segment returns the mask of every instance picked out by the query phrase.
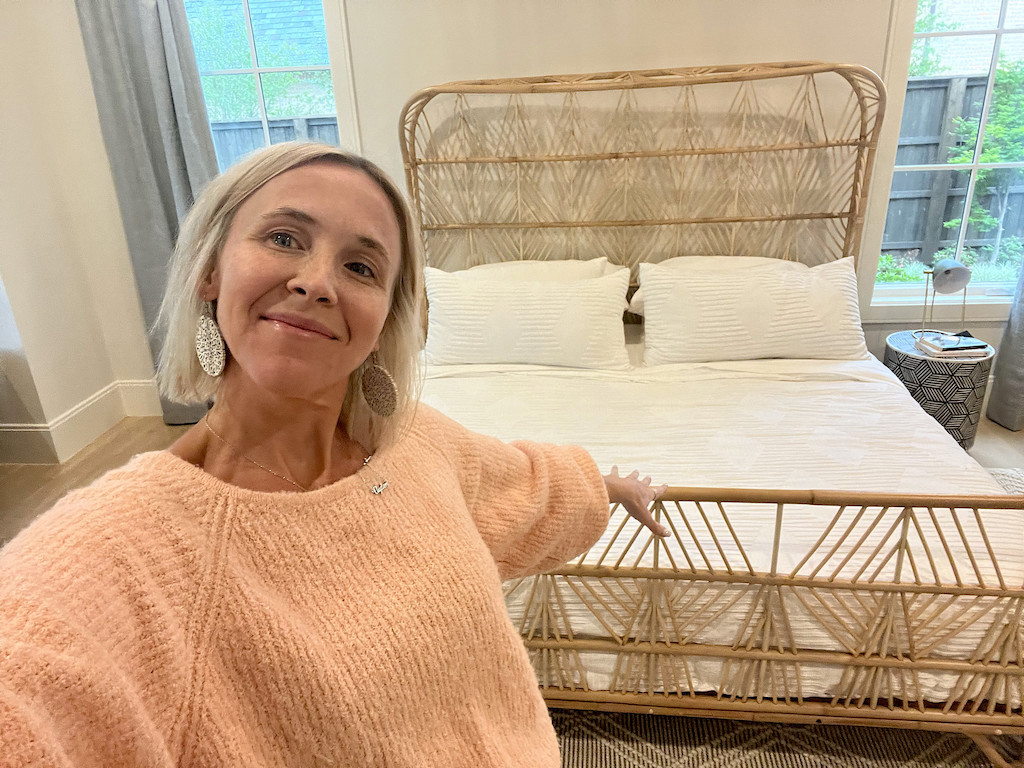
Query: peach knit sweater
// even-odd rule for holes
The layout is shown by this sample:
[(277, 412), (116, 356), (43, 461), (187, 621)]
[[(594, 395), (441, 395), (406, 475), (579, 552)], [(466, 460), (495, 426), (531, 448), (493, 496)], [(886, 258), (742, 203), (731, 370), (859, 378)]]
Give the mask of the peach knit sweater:
[(146, 453), (63, 500), (0, 551), (0, 766), (85, 766), (558, 766), (557, 741), (525, 650), (504, 609), (501, 580), (552, 568), (593, 544), (608, 521), (608, 500), (599, 471), (583, 449), (527, 443), (508, 444), (470, 432), (428, 407), (420, 405), (411, 430), (371, 464), (391, 485), (380, 497), (371, 493), (365, 471), (309, 493), (264, 493), (228, 485), (166, 452)]

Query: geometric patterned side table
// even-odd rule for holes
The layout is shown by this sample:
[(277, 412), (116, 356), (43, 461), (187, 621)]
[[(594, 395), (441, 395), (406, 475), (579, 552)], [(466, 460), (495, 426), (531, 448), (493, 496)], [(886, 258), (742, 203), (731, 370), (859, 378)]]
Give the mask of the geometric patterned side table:
[(890, 334), (886, 340), (884, 363), (902, 382), (925, 411), (939, 422), (954, 439), (966, 450), (973, 445), (979, 421), (994, 351), (990, 345), (985, 357), (959, 358), (941, 358), (929, 357), (914, 346), (913, 330)]

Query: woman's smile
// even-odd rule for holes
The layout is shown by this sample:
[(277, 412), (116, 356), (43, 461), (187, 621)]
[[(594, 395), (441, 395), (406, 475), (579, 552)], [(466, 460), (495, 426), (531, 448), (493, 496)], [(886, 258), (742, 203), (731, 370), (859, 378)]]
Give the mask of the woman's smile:
[(306, 338), (334, 340), (338, 338), (328, 327), (314, 320), (298, 315), (280, 312), (264, 314), (260, 319), (270, 322), (275, 328)]

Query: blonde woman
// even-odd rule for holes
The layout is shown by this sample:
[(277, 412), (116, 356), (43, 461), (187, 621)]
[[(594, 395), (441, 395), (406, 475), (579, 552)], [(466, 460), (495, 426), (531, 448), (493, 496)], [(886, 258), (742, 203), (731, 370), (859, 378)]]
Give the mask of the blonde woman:
[(325, 765), (558, 766), (557, 742), (523, 646), (503, 609), (501, 580), (554, 567), (593, 544), (607, 523), (609, 500), (622, 502), (642, 523), (663, 534), (646, 509), (658, 490), (633, 475), (603, 477), (583, 449), (522, 442), (511, 445), (469, 432), (432, 409), (416, 405), (422, 271), (413, 221), (395, 185), (370, 162), (321, 144), (287, 144), (265, 149), (232, 168), (206, 188), (183, 223), (161, 316), (167, 335), (157, 374), (164, 394), (183, 402), (216, 401), (209, 413), (166, 451), (146, 453), (61, 501), (0, 552), (0, 765), (107, 766)]

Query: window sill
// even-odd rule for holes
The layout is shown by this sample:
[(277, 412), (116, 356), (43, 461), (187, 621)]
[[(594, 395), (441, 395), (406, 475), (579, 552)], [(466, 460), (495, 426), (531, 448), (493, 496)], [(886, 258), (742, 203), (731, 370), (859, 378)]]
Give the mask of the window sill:
[[(887, 295), (884, 290), (876, 290), (869, 307), (862, 308), (862, 323), (909, 323), (920, 324), (924, 310), (924, 300), (923, 291), (915, 299), (903, 292)], [(1013, 300), (1012, 296), (969, 296), (966, 311), (966, 321), (987, 322), (1006, 322), (1009, 312)], [(933, 320), (937, 323), (956, 322), (960, 320), (962, 311), (962, 299), (960, 293), (953, 296), (939, 296), (935, 299)]]

